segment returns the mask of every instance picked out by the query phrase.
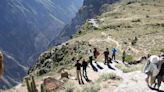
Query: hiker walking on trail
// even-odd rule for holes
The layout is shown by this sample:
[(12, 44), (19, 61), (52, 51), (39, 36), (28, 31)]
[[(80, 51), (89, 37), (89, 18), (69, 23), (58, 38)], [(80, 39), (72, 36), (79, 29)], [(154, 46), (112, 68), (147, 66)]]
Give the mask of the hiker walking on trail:
[(125, 49), (122, 54), (122, 62), (124, 63), (125, 62), (126, 54)]
[(115, 60), (116, 54), (117, 51), (116, 48), (113, 48), (112, 51), (112, 60), (116, 61)]
[(76, 63), (77, 64), (75, 64), (77, 76), (77, 79), (79, 83), (80, 85), (81, 83), (84, 84), (82, 77), (81, 70), (82, 65), (79, 61), (78, 59)]
[(100, 54), (97, 49), (98, 48), (94, 48), (93, 54), (94, 56), (95, 62), (97, 62), (97, 58)]
[(149, 57), (151, 58), (149, 58), (147, 63), (144, 68), (144, 73), (147, 74), (147, 78), (145, 79), (148, 85), (149, 86), (153, 87), (151, 86), (155, 83), (155, 79), (159, 72), (160, 68), (161, 65), (159, 56), (153, 55), (151, 56)]
[(163, 80), (164, 74), (164, 56), (163, 54), (160, 58), (161, 66), (160, 70), (157, 76), (157, 80), (158, 88), (159, 89)]
[(88, 53), (89, 57), (89, 62), (92, 66), (93, 56), (93, 51), (90, 49)]
[(88, 62), (86, 62), (85, 58), (82, 63), (83, 70), (83, 74), (84, 78), (88, 78), (87, 74), (87, 70)]
[(0, 80), (2, 76), (4, 71), (3, 62), (3, 55), (1, 51), (0, 52)]
[(107, 47), (106, 50), (104, 52), (104, 60), (105, 58), (104, 64), (107, 64), (109, 55), (109, 49)]

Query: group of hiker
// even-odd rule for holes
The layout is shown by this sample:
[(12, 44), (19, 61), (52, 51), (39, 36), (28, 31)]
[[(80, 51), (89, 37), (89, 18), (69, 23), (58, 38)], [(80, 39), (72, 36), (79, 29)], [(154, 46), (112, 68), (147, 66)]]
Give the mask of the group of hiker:
[[(164, 53), (163, 53), (159, 55), (149, 55), (147, 56), (147, 60), (148, 62), (146, 64), (144, 68), (144, 73), (148, 75), (147, 76), (146, 81), (149, 87), (153, 87), (153, 88), (157, 86), (157, 89), (159, 89), (161, 85), (161, 82), (164, 81)], [(77, 60), (76, 64), (75, 65), (77, 72), (77, 79), (79, 83), (80, 84), (84, 84), (83, 80), (83, 76), (86, 80), (87, 81), (91, 81), (88, 79), (87, 72), (87, 67), (89, 62), (91, 66), (93, 66), (93, 62), (94, 60), (97, 65), (97, 59), (100, 54), (100, 52), (96, 49), (98, 48), (93, 48), (93, 50), (91, 49), (88, 50), (88, 63), (85, 59), (81, 60), (82, 59)], [(112, 51), (112, 54), (110, 58), (110, 52), (108, 48), (107, 47), (103, 53), (104, 57), (104, 63), (105, 65), (109, 65), (113, 61), (117, 63), (116, 59), (116, 55), (117, 51), (114, 47), (111, 51)], [(125, 62), (126, 54), (125, 49), (122, 54), (122, 60), (123, 64)], [(81, 66), (82, 68), (82, 73), (81, 70)]]
[(144, 69), (144, 73), (148, 75), (147, 76), (146, 79), (145, 79), (149, 87), (154, 88), (156, 88), (157, 85), (157, 89), (158, 91), (161, 85), (162, 81), (164, 81), (164, 53), (159, 54), (161, 55), (148, 55), (148, 59), (147, 59), (148, 61), (145, 66)]
[[(76, 60), (76, 64), (75, 64), (77, 76), (77, 81), (78, 79), (79, 84), (84, 84), (83, 79), (84, 76), (85, 80), (86, 78), (86, 81), (91, 81), (88, 79), (87, 72), (87, 67), (89, 62), (90, 65), (93, 66), (93, 62), (94, 60), (97, 65), (97, 59), (100, 54), (100, 53), (97, 48), (93, 48), (93, 50), (91, 49), (90, 48), (87, 52), (88, 58), (88, 62), (87, 62), (84, 58), (82, 61), (82, 59)], [(109, 63), (112, 63), (112, 59), (114, 62), (116, 58), (116, 52), (117, 52), (116, 48), (113, 48), (112, 50), (112, 54), (110, 58), (110, 52), (108, 48), (107, 47), (103, 53), (104, 57), (104, 63), (105, 65), (109, 65)], [(81, 66), (82, 68), (82, 73), (81, 70)], [(81, 64), (80, 61), (81, 60)], [(82, 74), (83, 76), (82, 78)]]

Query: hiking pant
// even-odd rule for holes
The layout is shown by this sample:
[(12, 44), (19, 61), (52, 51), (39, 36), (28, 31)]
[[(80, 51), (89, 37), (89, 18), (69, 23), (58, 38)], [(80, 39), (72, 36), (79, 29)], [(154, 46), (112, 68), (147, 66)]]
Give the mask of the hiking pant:
[(91, 55), (89, 58), (89, 62), (92, 66), (93, 57)]
[(115, 60), (115, 54), (112, 55), (112, 60)]
[(150, 85), (152, 86), (155, 82), (156, 77), (151, 76), (150, 79)]
[(83, 76), (86, 77), (87, 77), (87, 72), (85, 67), (83, 70)]
[(79, 83), (79, 84), (83, 83), (82, 77), (81, 70), (77, 70), (77, 79)]
[(125, 60), (125, 57), (122, 57), (122, 61), (124, 64)]
[(105, 63), (104, 61), (105, 65), (108, 61), (108, 57), (105, 57)]
[(97, 62), (97, 58), (98, 57), (94, 56), (94, 61)]
[(163, 76), (157, 76), (158, 85), (158, 89), (160, 87), (163, 80)]
[(146, 79), (147, 84), (149, 85), (149, 83), (151, 87), (155, 82), (155, 78), (157, 77), (153, 77), (152, 74), (148, 74), (147, 78)]

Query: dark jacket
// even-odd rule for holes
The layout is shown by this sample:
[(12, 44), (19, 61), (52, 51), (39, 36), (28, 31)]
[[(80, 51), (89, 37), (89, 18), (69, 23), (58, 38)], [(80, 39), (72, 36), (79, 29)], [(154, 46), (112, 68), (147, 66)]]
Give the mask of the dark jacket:
[(81, 70), (82, 65), (80, 64), (82, 63), (76, 63), (75, 66), (77, 70)]
[(104, 56), (107, 57), (109, 56), (109, 51), (104, 51)]
[(164, 75), (164, 63), (163, 63), (160, 70), (159, 74), (157, 75), (162, 76)]
[(86, 69), (88, 65), (88, 62), (84, 61), (83, 60), (82, 65), (83, 69)]

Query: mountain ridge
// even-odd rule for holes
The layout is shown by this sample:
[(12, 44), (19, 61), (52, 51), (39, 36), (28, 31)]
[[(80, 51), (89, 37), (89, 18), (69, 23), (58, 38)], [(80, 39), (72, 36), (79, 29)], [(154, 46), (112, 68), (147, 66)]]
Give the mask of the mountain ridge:
[[(40, 53), (48, 48), (48, 45), (54, 37), (58, 35), (61, 29), (67, 24), (68, 24), (75, 15), (78, 10), (81, 6), (83, 0), (52, 0), (21, 0), (1, 0), (0, 3), (0, 12), (1, 10), (0, 17), (0, 48), (5, 54), (5, 63), (4, 65), (6, 69), (5, 72), (4, 77), (8, 77), (9, 76), (10, 78), (9, 82), (13, 80), (19, 82), (21, 78), (18, 79), (17, 76), (22, 74), (22, 78), (26, 73), (23, 68), (19, 67), (19, 63), (21, 65), (29, 68), (32, 64), (34, 64), (36, 60), (35, 61), (36, 58), (39, 54)], [(2, 89), (8, 88), (13, 86), (6, 86), (5, 88), (5, 82), (3, 81), (1, 82), (0, 83), (0, 89), (4, 88)], [(14, 57), (17, 62), (18, 63), (14, 65), (13, 60), (14, 59), (8, 58), (8, 56)], [(12, 68), (16, 72), (19, 74), (17, 74), (11, 73), (10, 69)], [(19, 70), (14, 67), (18, 65), (19, 69)], [(11, 67), (10, 65), (11, 61), (13, 65)], [(16, 83), (12, 84), (15, 85)], [(64, 11), (62, 12), (59, 11)]]

